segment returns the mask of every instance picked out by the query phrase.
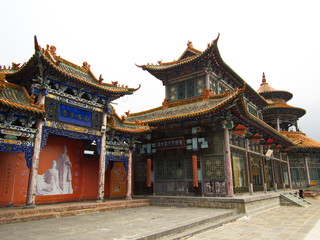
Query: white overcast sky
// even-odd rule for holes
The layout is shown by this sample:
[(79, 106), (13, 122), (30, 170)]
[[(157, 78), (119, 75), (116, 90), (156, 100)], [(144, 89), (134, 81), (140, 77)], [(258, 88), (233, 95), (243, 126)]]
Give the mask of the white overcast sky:
[(186, 48), (188, 40), (192, 41), (195, 48), (202, 51), (220, 33), (218, 45), (223, 60), (249, 84), (255, 89), (259, 88), (264, 71), (266, 75), (267, 81), (272, 87), (293, 93), (293, 98), (288, 104), (306, 109), (307, 113), (300, 119), (299, 124), (302, 131), (315, 140), (320, 141), (320, 69), (320, 1), (314, 0), (297, 1), (293, 0), (272, 0), (264, 1), (254, 0), (216, 1), (163, 0), (159, 1), (143, 0), (102, 1), (94, 0), (87, 1), (79, 0), (14, 0), (0, 0), (0, 22), (1, 26), (0, 53), (0, 65), (9, 65), (13, 62), (22, 63), (28, 60), (34, 53), (33, 36), (37, 35), (39, 44), (44, 48), (47, 44), (56, 46), (58, 55), (78, 65), (86, 61), (91, 65), (91, 69), (98, 78), (101, 73), (106, 82), (117, 81), (121, 84), (137, 87), (141, 84), (141, 89), (134, 94), (119, 99), (115, 107), (119, 115), (128, 110), (135, 112), (160, 106), (164, 98), (164, 89), (161, 82), (148, 73), (135, 66), (137, 64), (155, 63), (159, 60), (168, 61), (177, 60)]

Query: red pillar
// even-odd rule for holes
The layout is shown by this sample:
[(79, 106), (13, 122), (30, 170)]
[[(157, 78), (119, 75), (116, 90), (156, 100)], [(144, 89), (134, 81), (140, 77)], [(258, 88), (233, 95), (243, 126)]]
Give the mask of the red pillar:
[(225, 158), (226, 176), (226, 185), (227, 195), (231, 195), (230, 196), (234, 195), (233, 180), (232, 171), (231, 152), (229, 138), (229, 129), (225, 128), (224, 129), (224, 154)]
[(149, 157), (149, 159), (147, 159), (147, 187), (151, 187), (152, 185), (151, 173), (152, 169), (152, 161)]
[(193, 155), (192, 158), (193, 175), (193, 187), (198, 187), (198, 174), (197, 159), (197, 155)]

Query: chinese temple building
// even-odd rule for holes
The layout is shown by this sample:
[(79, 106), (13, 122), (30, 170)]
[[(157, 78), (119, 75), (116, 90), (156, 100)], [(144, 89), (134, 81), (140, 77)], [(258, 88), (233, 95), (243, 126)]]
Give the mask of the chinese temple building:
[(135, 138), (141, 134), (150, 131), (150, 127), (145, 124), (127, 122), (118, 116), (111, 105), (112, 101), (123, 96), (134, 93), (137, 89), (121, 86), (116, 83), (104, 83), (102, 76), (96, 78), (91, 71), (88, 63), (84, 62), (82, 66), (74, 64), (57, 55), (55, 47), (47, 45), (46, 49), (40, 47), (35, 36), (35, 54), (23, 65), (13, 63), (11, 67), (0, 66), (0, 172), (0, 206), (13, 205), (26, 205), (32, 208), (37, 203), (50, 203), (93, 199), (102, 200), (108, 198), (131, 197), (131, 159)]
[(105, 83), (101, 75), (98, 79), (91, 71), (88, 63), (84, 62), (82, 66), (72, 63), (57, 55), (55, 46), (41, 48), (35, 36), (34, 46), (35, 52), (27, 62), (22, 65), (14, 63), (10, 67), (0, 66), (0, 206), (21, 205), (32, 207), (38, 204), (85, 200), (102, 200), (116, 198), (131, 198), (132, 194), (139, 195), (203, 196), (210, 197), (283, 190), (320, 184), (320, 143), (309, 138), (298, 128), (298, 120), (305, 114), (306, 110), (286, 104), (292, 97), (291, 93), (274, 89), (267, 83), (264, 73), (260, 88), (256, 91), (223, 61), (218, 48), (219, 35), (203, 52), (195, 49), (191, 41), (178, 60), (137, 66), (160, 80), (165, 87), (165, 99), (160, 107), (136, 113), (127, 112), (125, 116), (118, 116), (112, 106), (112, 101), (126, 95), (132, 94), (139, 89), (121, 85), (117, 82)]
[(140, 145), (134, 156), (134, 188), (135, 194), (143, 194), (193, 196), (229, 196), (238, 193), (249, 193), (291, 188), (292, 184), (289, 170), (288, 149), (296, 144), (264, 120), (264, 110), (271, 105), (264, 97), (253, 89), (222, 60), (218, 47), (218, 37), (202, 52), (194, 48), (190, 41), (186, 49), (176, 61), (144, 65), (138, 66), (147, 71), (161, 81), (165, 87), (166, 97), (161, 107), (137, 113), (128, 114), (128, 120), (140, 122), (156, 128), (149, 134), (142, 137)]
[(308, 138), (305, 133), (301, 132), (298, 126), (298, 119), (303, 116), (306, 112), (304, 109), (299, 108), (288, 105), (287, 103), (293, 96), (290, 92), (277, 90), (270, 86), (266, 81), (265, 75), (263, 74), (262, 82), (260, 88), (256, 91), (265, 98), (269, 103), (269, 105), (263, 109), (264, 121), (276, 129), (289, 139), (294, 142), (295, 145), (290, 147), (290, 151), (288, 153), (290, 164), (292, 183), (294, 188), (301, 188), (313, 185), (320, 185), (320, 143)]

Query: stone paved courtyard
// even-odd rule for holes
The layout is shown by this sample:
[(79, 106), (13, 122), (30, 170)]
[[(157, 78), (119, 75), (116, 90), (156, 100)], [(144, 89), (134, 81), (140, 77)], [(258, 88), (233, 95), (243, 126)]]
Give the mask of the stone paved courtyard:
[(312, 199), (308, 199), (312, 204), (305, 208), (301, 207), (280, 207), (275, 209), (262, 212), (248, 217), (244, 217), (235, 222), (227, 224), (221, 227), (202, 233), (188, 239), (190, 240), (210, 239), (221, 240), (234, 240), (238, 239), (245, 240), (251, 240), (255, 239), (268, 240), (274, 239), (275, 240), (315, 240), (320, 239), (320, 200)]

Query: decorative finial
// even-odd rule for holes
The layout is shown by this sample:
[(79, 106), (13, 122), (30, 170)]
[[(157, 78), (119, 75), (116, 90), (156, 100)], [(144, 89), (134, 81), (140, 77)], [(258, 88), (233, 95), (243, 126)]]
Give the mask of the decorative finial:
[(266, 83), (265, 73), (263, 71), (262, 79), (262, 83)]
[(192, 41), (188, 41), (187, 45), (188, 47), (189, 48), (193, 48), (193, 44)]
[(83, 62), (83, 66), (82, 67), (87, 71), (91, 70), (90, 69), (90, 65), (86, 62)]
[(56, 47), (54, 46), (50, 46), (50, 49), (49, 50), (52, 55), (56, 55)]
[(20, 62), (19, 64), (12, 62), (12, 68), (10, 69), (15, 70), (19, 70), (20, 68)]
[(40, 45), (38, 43), (36, 35), (34, 37), (34, 41), (35, 51), (40, 51), (41, 49)]
[(99, 79), (99, 83), (101, 84), (104, 79), (102, 78), (102, 74), (100, 74)]

